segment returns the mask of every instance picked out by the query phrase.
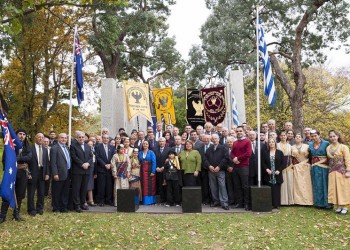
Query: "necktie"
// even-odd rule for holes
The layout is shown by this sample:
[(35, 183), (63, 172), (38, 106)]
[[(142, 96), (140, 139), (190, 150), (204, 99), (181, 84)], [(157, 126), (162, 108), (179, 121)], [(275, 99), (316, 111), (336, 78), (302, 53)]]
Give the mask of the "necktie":
[(81, 144), (81, 147), (83, 151), (85, 151), (84, 148), (84, 144)]
[(42, 147), (43, 146), (39, 145), (39, 150), (38, 161), (39, 167), (42, 167), (43, 166), (42, 159)]
[(178, 154), (180, 151), (179, 147), (176, 147), (176, 153)]
[(205, 145), (205, 153), (207, 151), (208, 147), (208, 145)]
[(104, 148), (105, 146), (105, 151), (107, 159), (108, 159), (108, 147), (105, 143)]
[(68, 150), (66, 146), (63, 146), (63, 150), (67, 161), (67, 168), (69, 171), (70, 167), (70, 159)]
[(215, 152), (217, 147), (217, 146), (215, 144), (214, 149)]
[(252, 149), (253, 155), (255, 152), (255, 144), (256, 143), (252, 142)]
[(163, 148), (160, 148), (160, 152), (162, 153), (163, 152)]

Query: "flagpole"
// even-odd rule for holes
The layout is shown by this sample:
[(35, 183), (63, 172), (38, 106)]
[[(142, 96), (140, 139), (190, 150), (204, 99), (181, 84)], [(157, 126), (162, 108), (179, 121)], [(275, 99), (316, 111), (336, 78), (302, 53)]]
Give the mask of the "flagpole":
[[(233, 121), (233, 107), (234, 109), (232, 101), (233, 96), (232, 93), (231, 76), (229, 79), (229, 102), (230, 106), (229, 104), (230, 109), (229, 122), (228, 127), (229, 125), (229, 131), (231, 130)], [(232, 73), (232, 68), (231, 71), (230, 73)]]
[(257, 44), (256, 53), (257, 56), (256, 61), (256, 72), (257, 70), (256, 77), (256, 89), (257, 109), (257, 135), (258, 153), (258, 187), (261, 187), (261, 154), (260, 135), (260, 105), (259, 86), (259, 34), (258, 36), (259, 28), (259, 6), (257, 6), (256, 11), (256, 46)]
[(68, 140), (68, 145), (69, 147), (71, 143), (71, 139), (72, 121), (72, 96), (74, 79), (74, 75), (75, 51), (75, 38), (77, 31), (77, 26), (75, 26), (73, 38), (73, 48), (72, 65), (71, 78), (70, 93), (70, 97), (69, 114), (69, 123)]

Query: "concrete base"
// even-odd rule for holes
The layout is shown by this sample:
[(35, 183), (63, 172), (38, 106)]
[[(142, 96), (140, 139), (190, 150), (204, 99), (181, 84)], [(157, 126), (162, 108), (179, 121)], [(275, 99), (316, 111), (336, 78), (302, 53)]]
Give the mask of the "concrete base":
[(183, 187), (182, 190), (182, 209), (183, 213), (201, 213), (202, 211), (202, 197), (201, 188), (200, 186), (197, 186), (193, 187)]
[(271, 212), (272, 210), (272, 205), (271, 188), (268, 186), (259, 186), (261, 187), (256, 186), (252, 186), (251, 189), (251, 195), (252, 211), (255, 212)]
[(138, 210), (139, 206), (139, 202), (138, 189), (136, 188), (127, 188), (125, 189), (118, 189), (117, 192), (117, 211), (120, 212), (135, 212)]

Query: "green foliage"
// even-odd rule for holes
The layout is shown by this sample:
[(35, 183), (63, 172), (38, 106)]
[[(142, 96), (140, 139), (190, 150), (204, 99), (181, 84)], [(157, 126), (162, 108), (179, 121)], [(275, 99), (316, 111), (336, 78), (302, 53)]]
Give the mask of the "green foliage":
[(100, 5), (95, 9), (92, 20), (93, 32), (89, 40), (98, 55), (101, 59), (104, 66), (104, 70), (107, 78), (128, 79), (140, 80), (147, 83), (151, 80), (164, 74), (168, 74), (180, 61), (180, 55), (175, 48), (175, 39), (167, 37), (167, 31), (168, 27), (166, 21), (169, 14), (169, 6), (175, 3), (170, 0), (153, 0), (148, 2), (133, 1), (129, 1), (127, 6), (112, 6)]

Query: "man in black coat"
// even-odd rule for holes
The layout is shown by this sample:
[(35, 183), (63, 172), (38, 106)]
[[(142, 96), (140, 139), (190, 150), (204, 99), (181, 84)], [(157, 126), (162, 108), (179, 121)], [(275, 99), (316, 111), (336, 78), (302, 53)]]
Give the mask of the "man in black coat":
[(201, 156), (202, 162), (201, 170), (200, 174), (202, 191), (202, 203), (206, 205), (211, 203), (211, 198), (209, 184), (209, 176), (208, 169), (206, 165), (206, 157), (205, 155), (207, 151), (212, 144), (210, 140), (212, 136), (208, 135), (203, 135), (202, 138), (204, 144), (198, 150)]
[(67, 134), (61, 133), (58, 137), (58, 143), (53, 146), (50, 151), (50, 172), (52, 176), (52, 200), (53, 212), (60, 212), (64, 213), (69, 211), (68, 210), (69, 190), (71, 177), (70, 176), (71, 162), (70, 153), (68, 148), (66, 144), (68, 140)]
[(207, 150), (205, 154), (206, 158), (206, 165), (209, 171), (209, 180), (210, 186), (213, 202), (213, 206), (217, 206), (221, 205), (222, 209), (229, 210), (228, 199), (225, 182), (225, 172), (227, 165), (228, 152), (225, 146), (219, 144), (219, 135), (213, 133), (212, 138), (213, 145)]
[(96, 162), (95, 175), (97, 175), (97, 184), (98, 196), (97, 194), (99, 206), (104, 206), (105, 204), (112, 205), (112, 201), (113, 179), (111, 169), (111, 160), (113, 156), (116, 152), (116, 148), (109, 144), (109, 135), (102, 135), (102, 143), (95, 146)]
[(157, 194), (160, 195), (161, 203), (167, 202), (166, 201), (166, 188), (164, 184), (164, 173), (163, 175), (165, 161), (166, 161), (170, 148), (165, 146), (166, 142), (166, 140), (164, 137), (160, 137), (158, 141), (158, 145), (154, 150), (154, 152), (156, 156), (156, 176)]
[(89, 168), (93, 167), (93, 160), (92, 156), (91, 147), (85, 143), (85, 134), (82, 132), (78, 132), (76, 135), (76, 141), (71, 145), (70, 150), (72, 161), (72, 186), (73, 202), (75, 210), (80, 213), (83, 210), (88, 210), (88, 206), (85, 203), (87, 191), (87, 187), (89, 178)]
[[(26, 138), (27, 135), (25, 129), (20, 129), (16, 131), (16, 133), (18, 138), (21, 142), (23, 147), (16, 153), (17, 167), (17, 173), (16, 177), (15, 190), (17, 205), (13, 212), (13, 216), (16, 221), (20, 221), (24, 220), (19, 216), (22, 200), (25, 198), (25, 194), (27, 185), (27, 181), (28, 167), (30, 163), (32, 156), (32, 151), (28, 142)], [(1, 205), (0, 220), (0, 224), (4, 222), (6, 218), (7, 213), (9, 206), (9, 202), (3, 199)], [(4, 151), (2, 159), (4, 167), (4, 164), (6, 156), (5, 151)]]
[[(35, 137), (35, 144), (31, 147), (32, 151), (32, 159), (29, 165), (29, 169), (27, 189), (27, 208), (28, 214), (35, 217), (37, 213), (41, 215), (43, 214), (44, 205), (45, 187), (46, 181), (49, 180), (49, 174), (50, 176), (48, 149), (43, 146), (44, 135), (42, 133), (38, 133)], [(37, 201), (35, 207), (34, 201), (34, 197), (37, 190)]]

